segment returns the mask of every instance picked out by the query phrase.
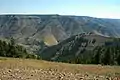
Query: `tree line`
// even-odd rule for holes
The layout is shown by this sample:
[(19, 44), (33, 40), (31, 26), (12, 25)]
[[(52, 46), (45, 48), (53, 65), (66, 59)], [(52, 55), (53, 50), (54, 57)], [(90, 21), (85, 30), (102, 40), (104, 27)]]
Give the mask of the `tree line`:
[(112, 41), (108, 41), (104, 43), (105, 44), (101, 46), (97, 46), (91, 51), (86, 51), (85, 53), (81, 54), (73, 59), (68, 61), (69, 63), (73, 63), (80, 64), (80, 63), (87, 64), (95, 64), (110, 65), (120, 65), (120, 39), (116, 39)]
[(3, 57), (7, 57), (20, 58), (28, 58), (39, 59), (41, 58), (37, 55), (33, 54), (29, 54), (26, 49), (22, 46), (15, 44), (15, 42), (13, 38), (12, 39), (11, 37), (10, 42), (8, 42), (0, 40), (0, 56)]

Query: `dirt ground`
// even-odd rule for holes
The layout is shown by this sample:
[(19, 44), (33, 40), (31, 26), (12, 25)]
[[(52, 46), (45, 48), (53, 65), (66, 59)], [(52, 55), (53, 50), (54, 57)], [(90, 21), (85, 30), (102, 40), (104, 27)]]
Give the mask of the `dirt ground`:
[(60, 63), (54, 62), (49, 62), (41, 60), (24, 59), (5, 58), (0, 58), (0, 80), (120, 80), (120, 66), (107, 66), (95, 65), (91, 65), (75, 64)]

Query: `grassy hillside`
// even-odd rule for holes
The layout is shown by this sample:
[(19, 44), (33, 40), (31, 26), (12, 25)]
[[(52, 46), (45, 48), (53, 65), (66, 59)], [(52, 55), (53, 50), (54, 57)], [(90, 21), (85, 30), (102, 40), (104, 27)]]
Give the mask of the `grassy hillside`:
[(91, 80), (95, 79), (100, 80), (109, 80), (114, 79), (119, 80), (120, 78), (120, 67), (118, 66), (109, 66), (93, 65), (89, 65), (73, 64), (60, 63), (54, 62), (49, 62), (40, 60), (24, 59), (7, 58), (0, 57), (0, 79), (5, 80), (11, 80), (15, 79), (20, 80), (63, 80), (79, 80), (84, 79)]
[(114, 65), (119, 65), (120, 63), (120, 39), (118, 38), (116, 38), (106, 37), (94, 34), (90, 33), (92, 34), (79, 34), (71, 37), (65, 40), (57, 45), (50, 47), (44, 49), (40, 54), (40, 55), (44, 60), (57, 61), (70, 63), (74, 63), (81, 64), (79, 63), (88, 64), (97, 64)]
[[(96, 46), (100, 46), (105, 45), (103, 44), (107, 41), (111, 41), (113, 39), (111, 38), (102, 36), (93, 34), (86, 34), (82, 33), (84, 34), (79, 34), (71, 37), (61, 42), (57, 45), (52, 46), (44, 49), (40, 54), (40, 56), (44, 59), (48, 60), (52, 60), (52, 57), (54, 61), (55, 60), (59, 57), (62, 56), (60, 57), (65, 57), (66, 60), (68, 60), (68, 57), (71, 56), (71, 58), (74, 58), (75, 54), (77, 57), (80, 53), (80, 51), (84, 49), (89, 50), (93, 50)], [(93, 44), (92, 42), (95, 38), (95, 43)], [(66, 52), (65, 50), (66, 48)], [(81, 46), (82, 45), (84, 46)]]

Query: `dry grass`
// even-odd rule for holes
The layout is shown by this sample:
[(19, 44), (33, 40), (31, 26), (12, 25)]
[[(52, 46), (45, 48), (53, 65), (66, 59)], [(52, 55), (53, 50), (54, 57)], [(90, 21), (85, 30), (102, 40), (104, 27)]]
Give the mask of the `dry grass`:
[[(79, 80), (83, 78), (83, 79), (86, 78), (87, 80), (92, 79), (98, 77), (98, 80), (106, 80), (109, 76), (109, 78), (118, 77), (120, 76), (120, 66), (107, 66), (95, 65), (91, 65), (75, 64), (60, 63), (54, 62), (49, 62), (41, 60), (24, 59), (7, 58), (0, 58), (0, 79), (5, 80), (12, 80), (14, 79), (21, 80), (52, 80), (50, 79), (54, 80), (58, 80), (59, 77), (62, 80), (61, 78), (62, 78), (61, 76), (63, 75), (63, 80)], [(16, 69), (20, 70), (19, 71), (19, 75), (18, 73), (17, 71), (16, 73)], [(9, 75), (17, 75), (13, 77), (13, 76), (9, 77), (11, 76)], [(11, 71), (10, 73), (6, 73), (9, 72), (9, 68)], [(37, 73), (34, 72), (37, 70)], [(17, 76), (20, 76), (18, 79)], [(29, 75), (31, 77), (29, 77), (29, 79), (28, 78)], [(41, 73), (44, 72), (44, 74)], [(22, 78), (23, 75), (23, 79)], [(54, 74), (51, 74), (52, 73)], [(30, 75), (33, 75), (31, 76)], [(69, 76), (70, 75), (72, 76)], [(88, 77), (85, 77), (86, 76)]]

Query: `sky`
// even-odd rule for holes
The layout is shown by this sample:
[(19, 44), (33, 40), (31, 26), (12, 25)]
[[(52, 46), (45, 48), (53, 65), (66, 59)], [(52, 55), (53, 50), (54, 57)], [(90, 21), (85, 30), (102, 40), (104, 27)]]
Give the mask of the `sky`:
[(51, 14), (68, 15), (84, 16), (88, 16), (102, 18), (113, 18), (120, 19), (120, 0), (0, 0), (0, 14)]

